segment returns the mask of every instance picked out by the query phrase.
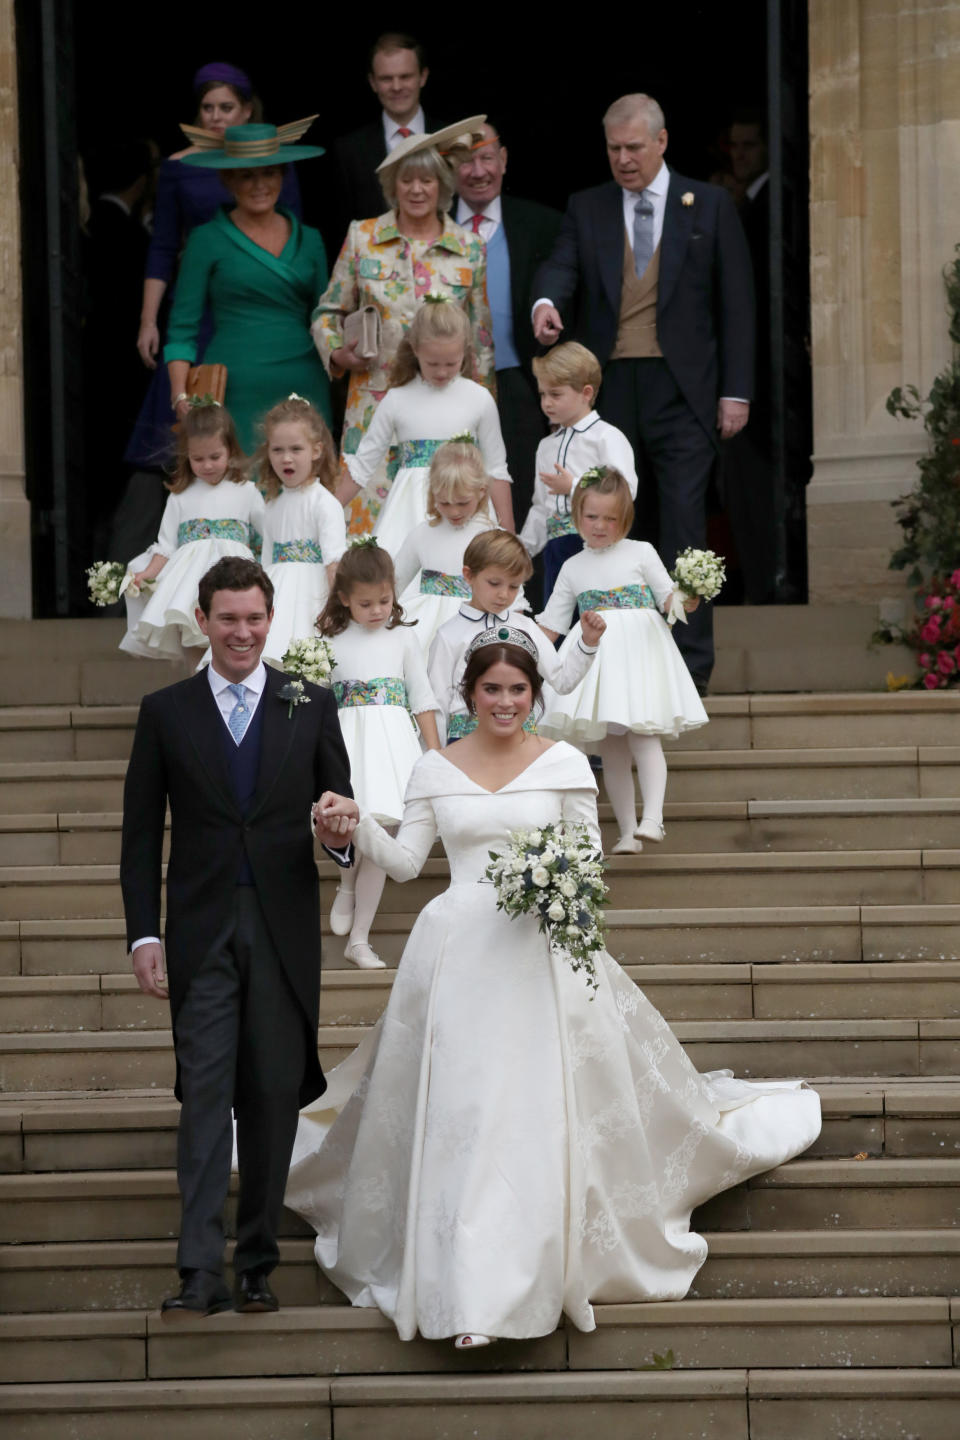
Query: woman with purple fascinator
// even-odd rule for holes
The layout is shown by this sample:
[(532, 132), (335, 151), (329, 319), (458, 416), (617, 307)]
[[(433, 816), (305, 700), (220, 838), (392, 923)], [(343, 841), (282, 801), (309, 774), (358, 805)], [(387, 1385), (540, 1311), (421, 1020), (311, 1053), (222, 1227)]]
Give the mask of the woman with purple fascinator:
[[(162, 361), (162, 307), (172, 287), (180, 254), (188, 235), (197, 227), (208, 222), (232, 197), (223, 184), (219, 171), (186, 166), (182, 160), (193, 151), (186, 148), (161, 161), (158, 174), (153, 233), (147, 260), (139, 334), (136, 344), (143, 363), (155, 372), (123, 459), (137, 468), (157, 468), (169, 458), (174, 443), (171, 428), (174, 422), (166, 371)], [(228, 127), (262, 119), (262, 106), (246, 73), (227, 62), (213, 62), (198, 69), (191, 82), (196, 103), (195, 125), (220, 134)], [(286, 165), (280, 202), (299, 217), (301, 210), (300, 190), (293, 165)], [(209, 339), (213, 322), (206, 316), (200, 338), (201, 351)]]

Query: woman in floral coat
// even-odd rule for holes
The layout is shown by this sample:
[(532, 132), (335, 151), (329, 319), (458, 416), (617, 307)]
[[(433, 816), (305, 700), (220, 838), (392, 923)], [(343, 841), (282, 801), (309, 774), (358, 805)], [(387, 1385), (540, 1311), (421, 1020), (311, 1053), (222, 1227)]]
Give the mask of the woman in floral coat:
[[(354, 454), (389, 383), (389, 371), (402, 337), (428, 291), (439, 292), (458, 302), (470, 318), (476, 362), (474, 379), (494, 389), (494, 361), (491, 320), (486, 294), (485, 249), (480, 238), (455, 223), (448, 212), (454, 193), (454, 172), (447, 155), (468, 146), (483, 117), (475, 117), (432, 134), (407, 136), (377, 169), (389, 210), (379, 217), (352, 222), (327, 288), (317, 304), (311, 329), (320, 355), (331, 377), (350, 374), (342, 443), (343, 454)], [(342, 342), (344, 317), (368, 305), (376, 306), (382, 321), (382, 347), (372, 366)], [(347, 506), (348, 533), (355, 536), (369, 532), (389, 489), (393, 468), (388, 460), (387, 469)]]

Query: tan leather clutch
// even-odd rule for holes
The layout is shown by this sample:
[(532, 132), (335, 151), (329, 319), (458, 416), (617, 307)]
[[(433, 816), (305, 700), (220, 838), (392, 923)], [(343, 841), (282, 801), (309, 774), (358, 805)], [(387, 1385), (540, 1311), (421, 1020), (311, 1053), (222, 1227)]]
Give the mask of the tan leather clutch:
[(378, 359), (382, 346), (382, 325), (380, 312), (375, 305), (367, 305), (347, 315), (343, 323), (343, 338), (345, 347), (358, 340), (356, 352), (360, 358), (374, 362)]

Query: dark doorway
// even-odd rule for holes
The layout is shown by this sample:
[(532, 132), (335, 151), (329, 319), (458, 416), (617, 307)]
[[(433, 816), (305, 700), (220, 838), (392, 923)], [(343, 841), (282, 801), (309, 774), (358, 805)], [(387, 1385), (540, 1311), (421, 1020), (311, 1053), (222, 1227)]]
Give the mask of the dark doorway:
[[(112, 138), (151, 137), (165, 154), (183, 146), (176, 122), (193, 120), (190, 76), (204, 61), (227, 58), (252, 74), (268, 117), (281, 122), (317, 111), (309, 139), (317, 144), (365, 122), (377, 112), (365, 78), (367, 45), (381, 30), (409, 27), (427, 43), (431, 73), (427, 95), (432, 112), (453, 118), (482, 110), (495, 115), (510, 149), (509, 190), (562, 207), (570, 191), (607, 178), (599, 117), (610, 101), (626, 91), (647, 90), (662, 102), (670, 129), (669, 164), (685, 174), (708, 179), (724, 164), (723, 134), (735, 111), (749, 105), (766, 112), (771, 79), (780, 94), (788, 85), (790, 110), (790, 145), (773, 147), (783, 176), (779, 190), (797, 222), (788, 226), (791, 275), (807, 273), (806, 52), (796, 38), (806, 31), (806, 5), (785, 0), (749, 0), (732, 11), (712, 3), (680, 3), (658, 12), (643, 6), (637, 25), (618, 12), (609, 23), (535, 26), (539, 11), (522, 10), (517, 21), (502, 11), (481, 12), (429, 28), (395, 6), (367, 6), (360, 22), (344, 7), (287, 6), (283, 11), (242, 6), (170, 16), (114, 0), (41, 0), (18, 6), (23, 133), (34, 136), (24, 155), (24, 254), (47, 242), (47, 252), (37, 257), (28, 285), (28, 476), (39, 476), (50, 463), (49, 424), (59, 425), (73, 437), (58, 452), (85, 473), (87, 494), (98, 456), (79, 456), (78, 396), (61, 378), (62, 405), (50, 406), (49, 387), (55, 377), (41, 332), (49, 336), (50, 276), (69, 260), (70, 245), (51, 254), (43, 179), (55, 154), (62, 179), (70, 170), (70, 147), (81, 156)], [(37, 614), (88, 613), (81, 569), (92, 557), (90, 518), (78, 499), (72, 511), (59, 506), (33, 481)], [(795, 499), (778, 501), (781, 529), (789, 523), (795, 536), (776, 539), (789, 598), (805, 599), (801, 512)], [(307, 220), (324, 227), (326, 163), (322, 158), (301, 174)], [(77, 356), (76, 327), (82, 320), (82, 294), (70, 295), (68, 317), (57, 317), (64, 354)], [(777, 324), (794, 326), (790, 353), (806, 356), (806, 298), (795, 310), (781, 306)], [(61, 19), (56, 55), (44, 54), (38, 16), (49, 4)], [(38, 135), (37, 103), (44, 67), (52, 75), (61, 114), (46, 113)], [(56, 537), (62, 553), (72, 556), (70, 577), (56, 580)], [(139, 365), (132, 333), (128, 353), (116, 356), (116, 366)], [(768, 7), (782, 19), (781, 34), (768, 33)]]

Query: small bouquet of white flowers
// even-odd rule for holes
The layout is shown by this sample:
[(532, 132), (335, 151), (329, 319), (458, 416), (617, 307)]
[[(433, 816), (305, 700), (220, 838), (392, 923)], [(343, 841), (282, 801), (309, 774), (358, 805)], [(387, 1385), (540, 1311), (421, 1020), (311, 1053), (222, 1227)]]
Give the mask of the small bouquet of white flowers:
[(582, 971), (594, 994), (597, 988), (595, 954), (603, 948), (603, 906), (607, 888), (602, 879), (605, 861), (594, 847), (585, 824), (560, 824), (510, 833), (507, 848), (501, 852), (489, 851), (491, 863), (484, 873), (497, 890), (497, 908), (505, 911), (510, 918), (529, 913), (538, 914), (540, 933), (546, 933), (552, 946), (564, 957), (575, 971)]
[(720, 591), (726, 578), (724, 561), (713, 551), (694, 548), (688, 548), (677, 556), (675, 567), (671, 574), (676, 586), (667, 618), (670, 625), (679, 620), (688, 623), (683, 603), (685, 599), (696, 597), (706, 601), (712, 600)]
[(127, 572), (127, 567), (120, 562), (99, 561), (90, 566), (87, 570), (89, 596), (93, 604), (99, 607), (104, 607), (117, 603), (120, 597), (122, 582)]
[(301, 677), (314, 684), (321, 685), (329, 684), (331, 674), (335, 664), (334, 654), (328, 641), (320, 636), (292, 640), (282, 658), (282, 668), (286, 673)]

